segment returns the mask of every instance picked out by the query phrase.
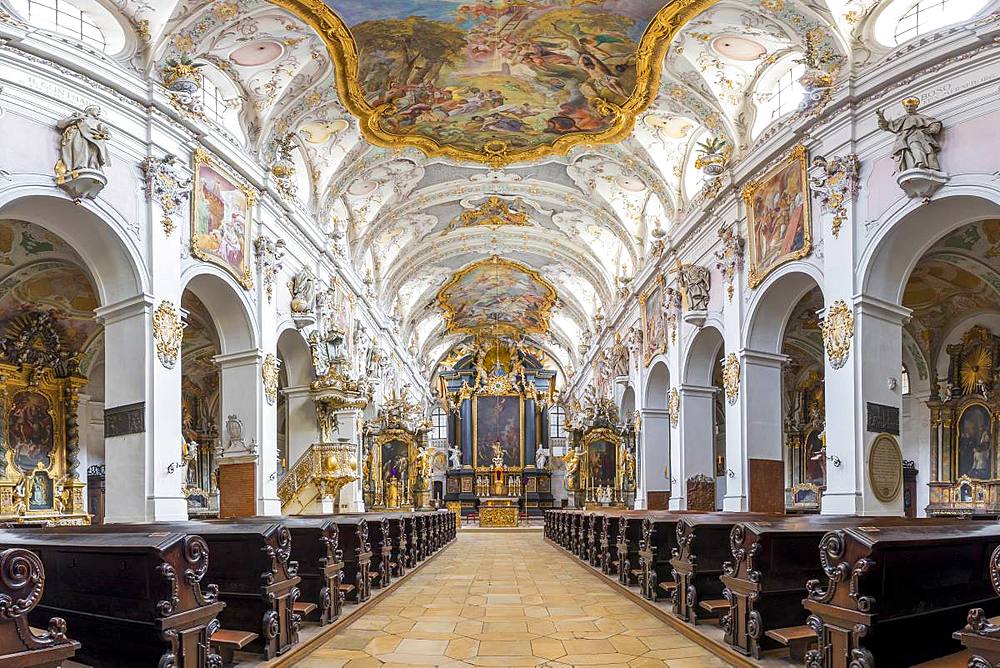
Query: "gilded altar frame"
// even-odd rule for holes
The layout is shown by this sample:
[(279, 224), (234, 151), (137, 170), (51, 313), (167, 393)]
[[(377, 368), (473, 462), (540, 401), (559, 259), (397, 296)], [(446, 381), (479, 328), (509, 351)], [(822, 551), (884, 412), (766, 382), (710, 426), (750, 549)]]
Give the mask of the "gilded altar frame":
[(612, 492), (611, 505), (620, 505), (623, 500), (623, 473), (621, 461), (623, 443), (620, 435), (612, 429), (605, 427), (596, 427), (585, 432), (581, 440), (583, 454), (583, 487), (586, 497), (585, 502), (589, 504), (599, 502), (596, 495), (597, 481), (591, 480), (591, 449), (594, 444), (602, 442), (609, 443), (613, 449), (614, 481)]
[[(51, 368), (35, 368), (29, 364), (20, 367), (0, 362), (0, 472), (0, 520), (22, 523), (29, 522), (42, 522), (60, 524), (90, 524), (90, 516), (84, 509), (84, 492), (87, 484), (78, 479), (73, 464), (79, 445), (77, 409), (80, 389), (88, 381), (77, 374), (59, 378)], [(11, 412), (19, 396), (39, 396), (48, 404), (45, 410), (52, 424), (51, 449), (48, 456), (25, 470), (17, 462), (17, 456), (11, 445)]]
[(325, 43), (334, 66), (338, 98), (348, 111), (358, 119), (362, 135), (372, 144), (389, 148), (417, 147), (431, 158), (440, 157), (486, 164), (498, 168), (517, 162), (526, 162), (566, 154), (577, 145), (605, 144), (620, 141), (631, 133), (636, 119), (655, 99), (659, 89), (662, 64), (670, 44), (686, 23), (715, 4), (720, 0), (693, 0), (666, 3), (650, 21), (638, 43), (635, 53), (636, 82), (633, 90), (621, 106), (599, 99), (601, 112), (615, 117), (609, 128), (598, 132), (577, 132), (558, 136), (551, 143), (520, 150), (499, 139), (488, 142), (481, 152), (445, 145), (427, 136), (394, 134), (380, 127), (380, 118), (387, 112), (386, 105), (374, 107), (367, 101), (359, 76), (360, 68), (359, 49), (347, 24), (324, 2), (317, 0), (270, 0), (276, 5), (288, 11), (313, 28)]
[[(373, 510), (396, 510), (414, 508), (416, 499), (417, 467), (418, 441), (415, 435), (405, 429), (391, 428), (376, 434), (369, 453), (369, 460), (366, 464), (367, 474), (372, 483), (370, 506)], [(382, 475), (384, 445), (395, 442), (401, 442), (406, 446), (407, 456), (407, 469), (405, 481), (400, 481), (403, 485), (398, 494), (398, 504), (391, 503)]]
[(525, 460), (525, 420), (524, 399), (522, 395), (506, 394), (495, 394), (488, 392), (480, 392), (472, 402), (473, 448), (473, 468), (488, 468), (492, 466), (492, 462), (488, 462), (481, 466), (478, 461), (478, 406), (480, 398), (500, 398), (517, 399), (519, 408), (519, 461), (515, 467), (507, 468), (523, 468)]

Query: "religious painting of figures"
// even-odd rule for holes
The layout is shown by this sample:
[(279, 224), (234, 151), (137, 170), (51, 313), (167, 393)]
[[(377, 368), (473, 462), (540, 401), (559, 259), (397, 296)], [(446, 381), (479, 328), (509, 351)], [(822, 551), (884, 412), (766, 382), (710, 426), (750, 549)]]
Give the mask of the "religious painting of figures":
[(409, 462), (408, 457), (408, 445), (401, 441), (389, 441), (381, 445), (381, 463), (382, 469), (381, 474), (383, 483), (387, 484), (394, 479), (402, 484), (407, 480)]
[(801, 145), (795, 147), (789, 155), (760, 179), (744, 187), (742, 193), (748, 213), (750, 267), (749, 272), (749, 283), (752, 288), (758, 286), (768, 274), (785, 263), (806, 257), (811, 250), (811, 224), (809, 191), (807, 183), (807, 157), (805, 147)]
[(54, 427), (48, 398), (41, 394), (29, 391), (17, 393), (12, 400), (6, 421), (8, 431), (6, 440), (12, 452), (15, 465), (23, 471), (35, 470), (37, 463), (48, 468), (51, 464), (51, 457), (54, 445)]
[(51, 510), (53, 507), (54, 498), (53, 482), (46, 472), (41, 471), (37, 471), (30, 478), (30, 490), (28, 494), (28, 504), (29, 510), (35, 511), (40, 510)]
[(981, 404), (971, 404), (962, 411), (958, 423), (958, 477), (965, 476), (978, 480), (989, 480), (993, 478), (994, 439), (992, 415), (987, 407)]
[[(662, 0), (533, 0), (526, 2), (466, 0), (324, 0), (331, 13), (319, 13), (337, 63), (341, 101), (366, 120), (360, 124), (384, 143), (420, 145), (432, 151), (481, 159), (498, 142), (505, 152), (521, 154), (548, 147), (566, 135), (612, 133), (625, 129), (656, 82), (656, 73), (672, 28), (666, 17), (675, 11)], [(624, 109), (622, 114), (608, 113), (607, 102)]]
[(825, 452), (821, 432), (817, 430), (813, 430), (806, 435), (805, 446), (805, 460), (804, 464), (805, 470), (804, 482), (813, 484), (819, 486), (825, 486)]
[(640, 297), (643, 329), (643, 361), (646, 366), (657, 355), (666, 351), (667, 341), (663, 280), (661, 275), (654, 287), (646, 293)]
[(228, 270), (247, 290), (252, 286), (250, 263), (250, 243), (252, 214), (256, 193), (237, 179), (227, 174), (201, 149), (195, 153), (194, 168), (194, 188), (191, 237), (192, 254), (199, 259), (217, 264)]
[(503, 464), (508, 467), (522, 467), (521, 453), (522, 427), (522, 415), (521, 398), (517, 396), (481, 396), (476, 399), (475, 434), (475, 467), (490, 467), (498, 450), (503, 458)]
[(452, 276), (438, 292), (437, 299), (443, 311), (449, 332), (474, 332), (493, 327), (498, 323), (520, 322), (518, 331), (542, 333), (548, 330), (549, 315), (556, 299), (556, 289), (531, 268), (516, 262), (495, 256), (465, 267)]
[(588, 475), (590, 487), (607, 486), (615, 486), (615, 445), (607, 441), (594, 441), (588, 447)]

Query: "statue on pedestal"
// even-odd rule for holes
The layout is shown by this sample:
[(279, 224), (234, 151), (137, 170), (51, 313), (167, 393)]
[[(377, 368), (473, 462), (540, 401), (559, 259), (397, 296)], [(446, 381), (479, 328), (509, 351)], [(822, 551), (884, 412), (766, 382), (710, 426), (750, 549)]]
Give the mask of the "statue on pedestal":
[(68, 117), (57, 122), (56, 127), (61, 132), (60, 147), (60, 157), (55, 166), (56, 182), (77, 200), (84, 198), (95, 199), (108, 181), (102, 170), (111, 163), (107, 143), (111, 138), (110, 132), (100, 119), (101, 111), (99, 107), (91, 104), (82, 112), (75, 112)]
[(941, 170), (938, 155), (940, 151), (939, 137), (943, 131), (943, 123), (934, 118), (918, 113), (920, 102), (919, 98), (911, 97), (902, 101), (906, 114), (897, 119), (887, 120), (880, 109), (876, 111), (879, 127), (883, 130), (897, 135), (892, 149), (897, 168), (897, 182), (907, 195), (912, 198), (920, 198), (927, 202), (934, 193), (949, 180), (949, 176)]

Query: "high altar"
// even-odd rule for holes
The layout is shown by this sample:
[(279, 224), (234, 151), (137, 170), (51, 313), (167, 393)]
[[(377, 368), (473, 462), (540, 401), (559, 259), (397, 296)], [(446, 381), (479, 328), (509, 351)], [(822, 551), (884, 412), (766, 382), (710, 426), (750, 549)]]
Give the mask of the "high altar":
[(997, 454), (998, 431), (1000, 427), (1000, 337), (979, 325), (965, 332), (960, 342), (945, 348), (950, 359), (943, 397), (935, 377), (931, 381), (932, 395), (927, 404), (930, 409), (931, 442), (929, 515), (1000, 517), (1000, 471)]
[(87, 382), (79, 373), (78, 354), (63, 349), (61, 341), (65, 340), (59, 324), (45, 312), (37, 311), (21, 315), (7, 325), (5, 338), (0, 344), (0, 487), (0, 520), (21, 523), (90, 524), (90, 517), (84, 510), (83, 497), (86, 484), (78, 478), (79, 427), (77, 414), (80, 388)]
[(575, 406), (569, 417), (569, 422), (572, 444), (564, 458), (567, 475), (566, 482), (567, 490), (573, 493), (576, 507), (595, 508), (620, 507), (631, 508), (634, 503), (636, 485), (635, 422), (620, 420), (617, 407), (610, 398), (598, 397), (592, 386), (588, 391), (583, 406)]
[(381, 408), (373, 420), (365, 422), (363, 427), (364, 441), (364, 453), (362, 467), (365, 507), (373, 510), (407, 510), (427, 507), (432, 453), (424, 443), (429, 426), (420, 406), (409, 402), (404, 392), (403, 396), (392, 395)]
[(552, 505), (549, 460), (548, 408), (553, 403), (555, 371), (543, 368), (544, 353), (528, 346), (513, 335), (494, 339), (476, 337), (445, 364), (449, 369), (441, 374), (440, 394), (447, 404), (449, 419), (449, 451), (453, 453), (452, 464), (446, 474), (445, 501), (460, 504), (463, 510), (478, 509), (485, 524), (491, 516), (505, 522), (519, 511), (537, 515)]

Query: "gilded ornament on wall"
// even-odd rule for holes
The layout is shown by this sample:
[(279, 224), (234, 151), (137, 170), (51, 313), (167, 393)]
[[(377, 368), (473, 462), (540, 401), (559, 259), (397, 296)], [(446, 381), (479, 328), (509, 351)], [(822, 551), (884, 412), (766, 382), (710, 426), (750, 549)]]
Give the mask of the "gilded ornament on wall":
[(809, 185), (813, 195), (820, 203), (826, 212), (833, 214), (831, 231), (835, 238), (839, 236), (840, 229), (847, 216), (847, 204), (856, 198), (860, 190), (860, 160), (856, 154), (849, 154), (843, 157), (835, 157), (828, 160), (822, 156), (814, 156), (809, 173)]
[(834, 369), (841, 369), (846, 363), (849, 355), (851, 342), (854, 332), (854, 314), (844, 301), (838, 299), (828, 309), (825, 317), (820, 323), (825, 348), (831, 365)]
[(677, 389), (673, 387), (670, 391), (667, 406), (668, 415), (671, 426), (676, 427), (679, 421), (680, 403), (680, 397)]
[(163, 300), (153, 313), (152, 324), (157, 355), (162, 365), (168, 369), (174, 368), (181, 350), (184, 326), (178, 313), (171, 301)]
[(280, 364), (273, 353), (267, 353), (263, 361), (261, 369), (261, 374), (264, 386), (265, 396), (269, 405), (273, 405), (277, 398), (279, 379), (279, 368)]
[(722, 375), (725, 394), (729, 405), (734, 405), (739, 397), (739, 390), (741, 370), (739, 359), (735, 353), (729, 353), (724, 360), (722, 364)]
[(167, 154), (161, 159), (150, 157), (141, 163), (146, 182), (147, 199), (158, 202), (164, 215), (161, 224), (166, 235), (170, 236), (176, 227), (171, 217), (187, 202), (193, 189), (193, 180), (185, 171), (173, 154)]

